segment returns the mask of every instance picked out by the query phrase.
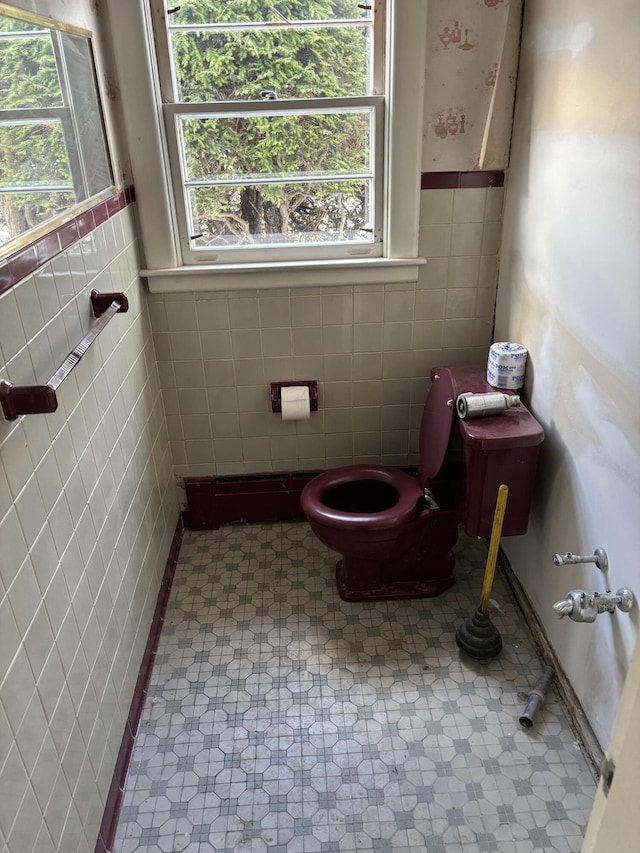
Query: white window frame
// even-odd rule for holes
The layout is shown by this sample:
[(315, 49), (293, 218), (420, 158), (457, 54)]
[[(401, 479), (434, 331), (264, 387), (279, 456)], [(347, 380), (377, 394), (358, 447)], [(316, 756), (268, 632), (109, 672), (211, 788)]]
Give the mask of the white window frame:
[[(112, 0), (108, 7), (114, 38), (114, 52), (120, 75), (127, 83), (121, 87), (124, 113), (146, 266), (141, 272), (147, 277), (151, 292), (192, 291), (347, 284), (386, 283), (415, 281), (424, 259), (418, 256), (419, 201), (421, 164), (427, 0), (387, 0), (385, 45), (386, 79), (384, 144), (383, 239), (380, 257), (364, 256), (328, 257), (325, 251), (315, 258), (225, 262), (222, 258), (198, 264), (185, 264), (177, 228), (176, 198), (171, 188), (170, 143), (163, 116), (175, 114), (175, 108), (162, 105), (150, 10), (146, 0)], [(163, 0), (151, 0), (157, 14), (162, 14)]]
[[(384, 125), (383, 118), (384, 100), (383, 96), (359, 97), (353, 106), (368, 108), (372, 111), (371, 153), (373, 162), (372, 179), (374, 184), (373, 215), (377, 226), (374, 240), (353, 242), (310, 244), (272, 247), (259, 245), (217, 249), (194, 249), (189, 231), (190, 217), (187, 195), (188, 189), (184, 151), (178, 140), (180, 132), (178, 123), (182, 117), (203, 118), (237, 114), (248, 115), (301, 114), (324, 114), (331, 110), (341, 110), (345, 105), (344, 99), (285, 100), (274, 102), (279, 106), (266, 112), (264, 102), (231, 102), (212, 104), (195, 103), (165, 104), (163, 108), (174, 200), (177, 214), (177, 227), (184, 263), (197, 264), (221, 262), (226, 263), (263, 263), (278, 260), (313, 260), (346, 258), (355, 256), (382, 257), (382, 181), (384, 168), (381, 141)], [(337, 175), (335, 181), (347, 179)]]

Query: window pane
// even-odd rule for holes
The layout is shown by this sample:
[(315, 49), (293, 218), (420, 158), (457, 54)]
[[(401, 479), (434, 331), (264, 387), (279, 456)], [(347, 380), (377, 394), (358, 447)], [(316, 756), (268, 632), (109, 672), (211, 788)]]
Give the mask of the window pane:
[(5, 193), (0, 187), (0, 247), (19, 235), (63, 212), (76, 202), (74, 191), (64, 192), (33, 191), (28, 193)]
[(289, 27), (262, 30), (200, 31), (179, 32), (172, 35), (172, 43), (178, 100), (184, 102), (205, 102), (235, 100), (260, 100), (265, 92), (275, 92), (278, 98), (300, 98), (357, 96), (370, 94), (371, 64), (370, 35), (368, 26), (299, 28)]
[(364, 19), (371, 18), (371, 10), (357, 7), (360, 0), (276, 0), (272, 2), (268, 0), (185, 0), (178, 5), (178, 11), (168, 16), (169, 25), (190, 24), (256, 22), (266, 22), (283, 23), (287, 21), (318, 20)]
[(219, 187), (191, 188), (188, 193), (191, 211), (193, 245), (197, 248), (249, 245), (260, 245), (363, 241), (373, 242), (370, 220), (372, 181), (345, 182), (270, 184)]
[(55, 58), (50, 33), (26, 36), (16, 34), (26, 28), (26, 23), (0, 16), (0, 109), (51, 107), (63, 105)]
[(371, 173), (371, 111), (365, 110), (327, 113), (259, 115), (206, 118), (183, 118), (181, 123), (188, 181), (207, 180), (234, 180), (248, 182), (257, 178), (328, 176), (367, 174)]
[(0, 187), (12, 187), (65, 185), (71, 187), (71, 177), (61, 124), (58, 120), (45, 123), (0, 123)]
[(83, 198), (91, 197), (113, 183), (99, 98), (95, 80), (95, 74), (90, 45), (87, 39), (73, 34), (61, 33), (60, 37), (69, 79), (68, 95), (76, 129), (79, 158), (82, 164), (84, 189)]

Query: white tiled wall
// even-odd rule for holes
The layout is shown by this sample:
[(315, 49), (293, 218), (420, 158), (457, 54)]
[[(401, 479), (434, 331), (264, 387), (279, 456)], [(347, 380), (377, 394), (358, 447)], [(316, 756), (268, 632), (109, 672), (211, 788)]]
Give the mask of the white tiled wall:
[(136, 247), (130, 206), (0, 298), (0, 378), (17, 383), (44, 383), (91, 326), (89, 290), (126, 291), (130, 306), (129, 313), (116, 315), (60, 389), (57, 413), (28, 416), (8, 424), (0, 418), (0, 849), (5, 853), (93, 852), (108, 790), (177, 517), (169, 447), (145, 298), (137, 270)]
[[(502, 188), (422, 191), (420, 250), (428, 259), (416, 285), (333, 287), (294, 290), (150, 295), (150, 309), (176, 474), (187, 476), (326, 468), (356, 462), (414, 464), (418, 426), (432, 366), (485, 361), (491, 340), (497, 277)], [(319, 410), (306, 421), (284, 422), (269, 410), (269, 382), (311, 378), (319, 380)]]

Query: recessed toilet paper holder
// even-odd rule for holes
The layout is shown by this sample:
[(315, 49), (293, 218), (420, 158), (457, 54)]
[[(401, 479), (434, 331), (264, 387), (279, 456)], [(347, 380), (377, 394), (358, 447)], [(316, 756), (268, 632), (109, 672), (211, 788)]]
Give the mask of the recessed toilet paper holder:
[(317, 380), (294, 380), (296, 381), (270, 382), (271, 411), (274, 413), (281, 413), (282, 409), (281, 398), (281, 389), (284, 387), (299, 386), (306, 386), (309, 388), (310, 404), (310, 411), (318, 411), (318, 385)]

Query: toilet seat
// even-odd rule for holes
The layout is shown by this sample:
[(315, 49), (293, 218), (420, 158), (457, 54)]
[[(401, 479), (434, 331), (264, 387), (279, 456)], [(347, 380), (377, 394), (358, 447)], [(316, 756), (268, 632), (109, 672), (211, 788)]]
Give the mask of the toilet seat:
[[(316, 522), (327, 524), (334, 528), (354, 530), (361, 526), (371, 530), (379, 530), (409, 522), (418, 512), (418, 503), (423, 494), (423, 490), (415, 478), (398, 469), (385, 466), (365, 465), (353, 465), (330, 470), (314, 478), (305, 488), (302, 501), (305, 512), (312, 506)], [(393, 504), (387, 508), (379, 511), (352, 512), (327, 506), (323, 501), (323, 497), (332, 489), (341, 486), (364, 482), (371, 481), (388, 485), (397, 491), (397, 498)]]

